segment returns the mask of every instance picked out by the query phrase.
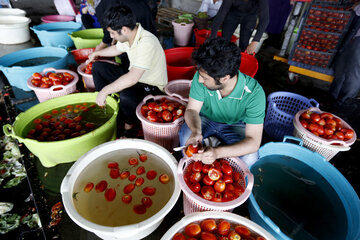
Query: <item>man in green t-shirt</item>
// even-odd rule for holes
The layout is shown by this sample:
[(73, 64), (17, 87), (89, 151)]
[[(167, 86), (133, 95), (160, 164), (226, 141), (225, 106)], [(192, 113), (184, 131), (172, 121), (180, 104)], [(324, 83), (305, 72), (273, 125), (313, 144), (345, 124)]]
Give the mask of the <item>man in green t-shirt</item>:
[(222, 144), (215, 147), (208, 146), (200, 150), (198, 154), (194, 154), (192, 158), (195, 160), (200, 160), (207, 165), (219, 158), (239, 156), (250, 167), (258, 158), (258, 149), (261, 143), (266, 102), (264, 91), (258, 82), (254, 79), (240, 72), (239, 68), (241, 60), (241, 56), (240, 49), (234, 44), (222, 38), (216, 38), (204, 43), (198, 50), (193, 53), (193, 58), (198, 68), (192, 82), (188, 104), (185, 113), (185, 123), (179, 132), (180, 142), (181, 145), (196, 145), (205, 139), (211, 137), (216, 137)]

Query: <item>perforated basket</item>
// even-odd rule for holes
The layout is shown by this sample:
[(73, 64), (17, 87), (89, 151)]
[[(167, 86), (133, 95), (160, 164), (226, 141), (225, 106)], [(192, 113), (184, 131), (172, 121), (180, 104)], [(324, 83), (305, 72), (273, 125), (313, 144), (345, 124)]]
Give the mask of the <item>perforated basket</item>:
[(312, 107), (318, 107), (319, 103), (314, 99), (309, 99), (298, 94), (287, 92), (280, 91), (271, 93), (267, 98), (268, 102), (267, 110), (264, 125), (264, 129), (269, 136), (276, 140), (281, 141), (285, 135), (292, 135), (294, 129), (293, 120), (294, 116), (298, 111)]
[[(299, 120), (300, 117), (303, 112), (308, 110), (319, 113), (324, 113), (318, 108), (311, 108), (302, 110), (297, 113), (296, 114), (293, 120), (294, 130), (293, 135), (303, 140), (303, 146), (315, 152), (317, 152), (326, 158), (327, 161), (329, 161), (340, 151), (346, 151), (350, 150), (350, 146), (355, 142), (357, 137), (354, 130), (354, 136), (350, 139), (346, 141), (331, 139), (332, 140), (322, 138), (315, 135), (310, 132), (303, 127)], [(337, 116), (333, 114), (334, 117), (341, 119), (342, 127), (352, 129), (350, 125)]]
[(242, 177), (243, 181), (238, 182), (245, 190), (239, 197), (231, 201), (225, 202), (215, 202), (203, 199), (203, 198), (197, 195), (189, 188), (185, 182), (184, 177), (184, 172), (188, 165), (194, 161), (193, 159), (185, 157), (180, 160), (178, 167), (178, 177), (183, 194), (183, 206), (185, 215), (189, 214), (193, 212), (214, 211), (221, 211), (232, 212), (234, 208), (239, 206), (247, 200), (251, 193), (253, 186), (254, 182), (254, 178), (247, 166), (243, 161), (236, 157), (229, 158), (225, 158), (233, 169), (233, 171), (239, 172)]
[(175, 80), (168, 82), (168, 83), (165, 87), (165, 93), (170, 96), (176, 97), (183, 101), (188, 102), (189, 98), (190, 89), (192, 80), (178, 79), (180, 80)]
[(27, 81), (27, 86), (34, 91), (40, 103), (50, 99), (58, 97), (67, 95), (76, 91), (76, 84), (78, 81), (78, 76), (75, 72), (65, 69), (46, 68), (42, 71), (42, 75), (49, 71), (57, 73), (62, 73), (67, 72), (73, 75), (74, 79), (68, 84), (64, 86), (65, 85), (54, 85), (49, 88), (43, 88), (34, 86), (31, 81), (34, 77), (30, 77)]
[(164, 235), (160, 240), (172, 240), (174, 235), (178, 232), (182, 232), (187, 225), (191, 223), (198, 223), (206, 219), (214, 219), (215, 221), (222, 220), (227, 220), (232, 224), (241, 225), (247, 227), (253, 234), (259, 235), (268, 240), (275, 240), (275, 238), (268, 232), (260, 226), (252, 221), (246, 218), (236, 214), (232, 213), (224, 212), (210, 211), (205, 213), (207, 214), (197, 212), (187, 215), (171, 227)]
[(139, 120), (141, 121), (145, 140), (151, 141), (160, 145), (170, 151), (175, 147), (179, 146), (179, 138), (178, 133), (182, 124), (184, 123), (184, 118), (180, 117), (173, 122), (167, 123), (162, 123), (152, 122), (145, 118), (141, 113), (141, 106), (151, 99), (155, 101), (160, 99), (165, 98), (172, 101), (177, 102), (185, 106), (186, 106), (186, 103), (174, 97), (164, 95), (160, 95), (156, 96), (148, 95), (143, 100), (136, 108), (136, 114)]

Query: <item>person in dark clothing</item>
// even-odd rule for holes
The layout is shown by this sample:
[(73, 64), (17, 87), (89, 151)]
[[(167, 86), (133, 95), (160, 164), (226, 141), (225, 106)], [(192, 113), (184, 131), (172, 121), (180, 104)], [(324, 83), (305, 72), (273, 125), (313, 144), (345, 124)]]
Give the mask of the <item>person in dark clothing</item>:
[[(267, 0), (224, 0), (212, 24), (211, 28), (212, 30), (211, 34), (211, 38), (215, 38), (219, 29), (222, 23), (222, 36), (226, 39), (230, 40), (234, 32), (240, 23), (240, 31), (239, 46), (241, 50), (251, 54), (254, 52), (269, 22), (269, 9)], [(259, 23), (257, 27), (257, 31), (255, 36), (249, 45), (249, 40), (254, 29), (256, 25), (257, 17), (259, 17)]]

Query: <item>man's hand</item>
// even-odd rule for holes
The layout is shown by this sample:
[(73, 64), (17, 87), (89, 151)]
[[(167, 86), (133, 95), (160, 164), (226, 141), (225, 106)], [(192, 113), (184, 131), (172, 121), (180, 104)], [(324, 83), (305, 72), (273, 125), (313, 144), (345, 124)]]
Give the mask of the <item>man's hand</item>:
[(217, 158), (216, 152), (215, 148), (211, 147), (207, 147), (203, 149), (200, 149), (197, 154), (193, 154), (192, 159), (196, 160), (197, 161), (201, 161), (205, 164), (212, 164)]
[(191, 144), (191, 145), (196, 146), (200, 143), (202, 142), (203, 138), (203, 137), (201, 133), (192, 133), (189, 138), (186, 142), (185, 145), (187, 146)]
[(98, 94), (96, 98), (96, 101), (97, 105), (101, 106), (105, 106), (106, 105), (106, 101), (107, 95), (102, 89)]
[(98, 56), (96, 51), (94, 52), (90, 54), (89, 53), (88, 60), (87, 59), (86, 63), (89, 63), (95, 60)]
[(258, 43), (257, 41), (252, 41), (248, 46), (246, 50), (246, 53), (251, 54), (253, 54), (254, 53)]

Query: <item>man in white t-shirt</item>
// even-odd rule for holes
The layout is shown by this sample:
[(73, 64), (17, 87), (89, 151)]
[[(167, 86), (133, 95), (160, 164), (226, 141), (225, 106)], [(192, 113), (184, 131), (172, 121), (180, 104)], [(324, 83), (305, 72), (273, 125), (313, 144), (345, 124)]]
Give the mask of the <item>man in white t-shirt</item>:
[(165, 54), (163, 49), (157, 37), (142, 28), (140, 24), (135, 22), (135, 18), (130, 8), (124, 5), (120, 5), (115, 7), (110, 8), (106, 14), (104, 22), (112, 38), (117, 41), (116, 45), (111, 46), (93, 53), (89, 55), (89, 61), (94, 61), (98, 57), (112, 57), (117, 56), (123, 53), (127, 53), (130, 61), (130, 65), (128, 69), (124, 69), (119, 65), (98, 61), (94, 62), (92, 71), (96, 90), (100, 91), (97, 96), (96, 102), (100, 107), (106, 104), (106, 97), (110, 94), (119, 92), (121, 109), (119, 113), (121, 118), (125, 123), (124, 128), (126, 132), (122, 135), (127, 135), (138, 121), (136, 114), (136, 107), (142, 101), (144, 97), (150, 94), (155, 95), (163, 94), (163, 90), (168, 81), (167, 78)]
[(198, 11), (199, 12), (207, 12), (209, 18), (214, 18), (222, 4), (223, 0), (203, 0), (201, 5)]

